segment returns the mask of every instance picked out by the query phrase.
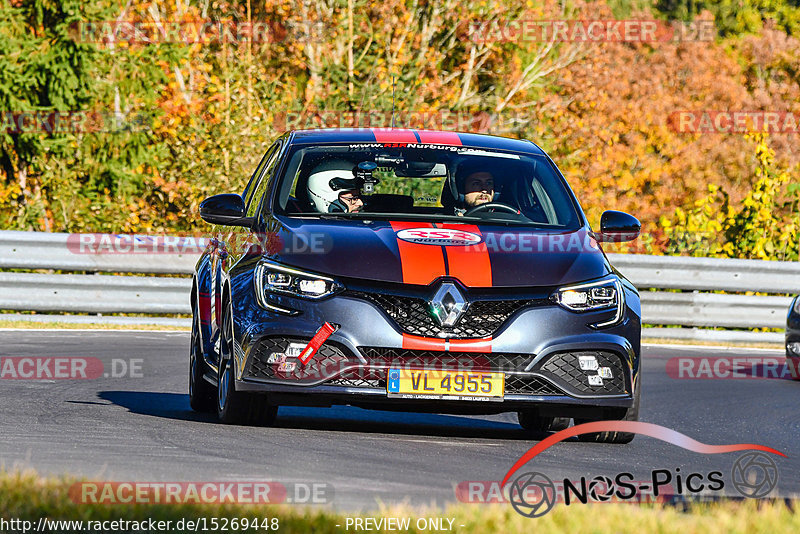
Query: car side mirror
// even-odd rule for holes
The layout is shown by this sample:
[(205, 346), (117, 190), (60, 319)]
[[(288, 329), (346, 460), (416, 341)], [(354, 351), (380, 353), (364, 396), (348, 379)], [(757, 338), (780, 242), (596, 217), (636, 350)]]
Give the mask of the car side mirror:
[(203, 220), (209, 223), (230, 226), (250, 226), (254, 218), (245, 216), (245, 207), (243, 198), (237, 194), (219, 194), (207, 198), (201, 202), (199, 209), (200, 215)]
[(641, 228), (641, 224), (639, 220), (632, 216), (626, 213), (618, 211), (608, 210), (601, 215), (600, 232), (595, 235), (598, 240), (604, 242), (625, 242), (634, 240), (639, 235)]

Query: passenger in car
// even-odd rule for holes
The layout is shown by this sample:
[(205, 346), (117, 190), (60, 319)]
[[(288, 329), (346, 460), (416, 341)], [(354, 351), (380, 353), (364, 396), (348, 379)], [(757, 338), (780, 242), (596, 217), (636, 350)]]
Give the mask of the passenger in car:
[(350, 172), (341, 170), (321, 170), (312, 174), (308, 181), (308, 191), (309, 197), (317, 210), (323, 213), (332, 212), (344, 212), (349, 213), (362, 211), (364, 205), (358, 185)]

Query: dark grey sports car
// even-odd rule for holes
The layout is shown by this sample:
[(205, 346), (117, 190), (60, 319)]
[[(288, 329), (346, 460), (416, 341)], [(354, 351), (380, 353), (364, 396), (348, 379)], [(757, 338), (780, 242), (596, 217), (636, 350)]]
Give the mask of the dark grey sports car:
[[(222, 422), (272, 422), (278, 406), (346, 404), (386, 409), (487, 414), (514, 410), (523, 426), (536, 432), (557, 429), (574, 420), (637, 419), (639, 406), (640, 308), (638, 290), (609, 264), (599, 242), (633, 240), (641, 227), (634, 217), (617, 211), (604, 212), (598, 232), (592, 231), (574, 195), (552, 160), (534, 142), (489, 136), (448, 132), (361, 129), (288, 132), (266, 152), (243, 194), (220, 194), (203, 201), (199, 214), (214, 227), (215, 237), (197, 264), (192, 295), (194, 313), (189, 394), (194, 409), (214, 409)], [(634, 435), (611, 432), (584, 436), (602, 442), (629, 442)]]

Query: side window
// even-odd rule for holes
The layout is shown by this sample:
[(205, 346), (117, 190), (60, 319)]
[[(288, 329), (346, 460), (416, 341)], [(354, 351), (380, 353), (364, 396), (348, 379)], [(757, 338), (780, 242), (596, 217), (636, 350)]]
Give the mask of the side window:
[(261, 202), (261, 200), (271, 181), (275, 167), (279, 158), (281, 142), (276, 142), (270, 150), (265, 158), (263, 167), (259, 170), (261, 175), (256, 177), (255, 185), (250, 199), (247, 199), (247, 206), (246, 217), (254, 217)]
[(279, 144), (276, 142), (270, 147), (260, 161), (247, 186), (243, 194), (245, 205), (249, 207), (264, 169), (272, 157), (277, 151)]

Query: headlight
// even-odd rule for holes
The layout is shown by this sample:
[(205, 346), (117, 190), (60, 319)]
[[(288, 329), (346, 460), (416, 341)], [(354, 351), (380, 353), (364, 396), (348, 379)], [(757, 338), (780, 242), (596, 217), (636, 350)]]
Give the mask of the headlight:
[(301, 298), (317, 300), (327, 297), (343, 289), (343, 285), (329, 277), (307, 272), (270, 261), (261, 261), (255, 269), (255, 276), (256, 294), (260, 305), (268, 309), (290, 313), (294, 311), (278, 307), (268, 302), (269, 295), (286, 295)]
[(597, 311), (608, 309), (613, 309), (617, 312), (611, 320), (591, 325), (597, 328), (617, 324), (621, 319), (624, 306), (624, 295), (621, 284), (618, 278), (614, 277), (599, 281), (560, 288), (553, 296), (554, 301), (566, 309), (575, 312)]

